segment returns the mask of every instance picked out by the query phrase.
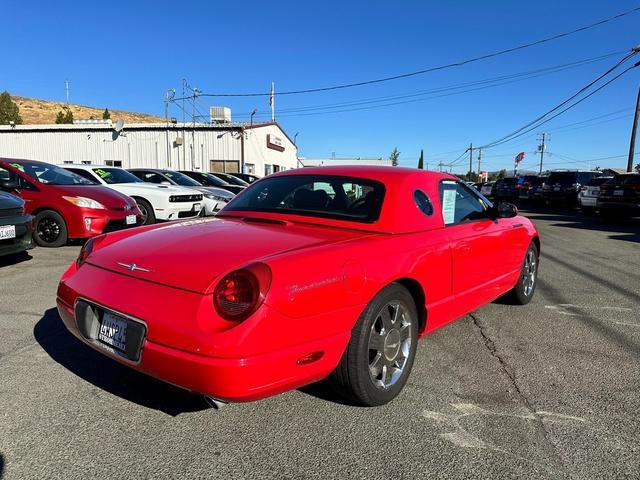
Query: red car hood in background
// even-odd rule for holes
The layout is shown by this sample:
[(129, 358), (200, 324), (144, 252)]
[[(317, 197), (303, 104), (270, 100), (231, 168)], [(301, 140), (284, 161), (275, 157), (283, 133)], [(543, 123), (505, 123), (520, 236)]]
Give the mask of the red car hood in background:
[[(371, 234), (361, 232), (289, 223), (263, 224), (239, 219), (226, 219), (198, 220), (170, 224), (143, 231), (125, 238), (96, 251), (88, 258), (87, 263), (122, 274), (195, 292), (205, 293), (211, 290), (216, 277), (272, 255), (311, 246), (337, 242)], [(149, 271), (128, 269), (119, 263), (133, 265)]]
[(50, 189), (55, 189), (60, 195), (71, 196), (84, 197), (98, 201), (108, 209), (113, 209), (115, 208), (122, 209), (126, 203), (132, 205), (135, 203), (130, 198), (107, 187), (96, 185), (76, 185), (70, 186), (41, 184)]

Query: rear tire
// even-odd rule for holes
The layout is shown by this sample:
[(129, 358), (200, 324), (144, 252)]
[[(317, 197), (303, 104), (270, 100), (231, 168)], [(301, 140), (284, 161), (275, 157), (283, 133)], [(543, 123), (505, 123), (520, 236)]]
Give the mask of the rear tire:
[(412, 297), (406, 289), (396, 282), (387, 286), (375, 296), (362, 313), (353, 329), (349, 343), (337, 368), (330, 378), (338, 392), (357, 404), (364, 406), (378, 406), (388, 403), (398, 395), (406, 383), (415, 359), (419, 324), (416, 306)]
[(40, 212), (36, 215), (34, 237), (36, 244), (42, 247), (49, 247), (53, 248), (62, 246), (67, 244), (68, 236), (66, 223), (61, 215), (54, 211), (50, 210), (45, 210)]
[(143, 220), (142, 225), (149, 225), (155, 223), (156, 219), (155, 214), (153, 208), (149, 202), (144, 199), (135, 197), (134, 199), (136, 202), (142, 214)]
[(533, 297), (537, 285), (539, 258), (539, 253), (536, 245), (532, 242), (526, 252), (521, 268), (520, 276), (516, 285), (507, 295), (512, 304), (525, 305), (529, 303)]

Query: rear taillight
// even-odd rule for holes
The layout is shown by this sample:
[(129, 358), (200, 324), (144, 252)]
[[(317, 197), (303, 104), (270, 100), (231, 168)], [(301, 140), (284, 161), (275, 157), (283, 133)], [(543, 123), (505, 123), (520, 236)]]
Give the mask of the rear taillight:
[(583, 192), (584, 192), (588, 190), (589, 189), (585, 186), (584, 186), (579, 189)]
[(222, 318), (232, 321), (243, 321), (256, 311), (263, 303), (271, 284), (271, 270), (266, 264), (256, 263), (230, 273), (223, 277), (214, 289), (213, 296), (213, 303), (217, 312)]

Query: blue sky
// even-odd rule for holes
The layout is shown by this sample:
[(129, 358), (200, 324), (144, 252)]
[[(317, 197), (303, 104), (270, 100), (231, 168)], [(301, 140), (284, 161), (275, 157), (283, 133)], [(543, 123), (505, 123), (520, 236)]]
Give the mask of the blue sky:
[[(173, 86), (180, 95), (182, 77), (204, 92), (266, 92), (274, 80), (277, 91), (312, 88), (390, 76), (488, 53), (576, 28), (640, 5), (639, 1), (606, 2), (590, 0), (520, 2), (506, 1), (342, 1), (302, 2), (298, 1), (242, 2), (184, 1), (79, 2), (63, 1), (6, 2), (2, 7), (3, 21), (3, 67), (0, 73), (0, 88), (15, 94), (53, 100), (64, 100), (64, 80), (71, 80), (71, 102), (95, 106), (163, 114), (163, 93)], [(339, 113), (323, 110), (285, 111), (303, 107), (348, 103), (450, 87), (459, 84), (536, 70), (626, 50), (640, 43), (640, 12), (574, 36), (471, 65), (370, 86), (300, 96), (276, 96), (276, 112), (281, 124), (291, 135), (297, 132), (301, 156), (309, 157), (386, 157), (395, 146), (401, 151), (401, 164), (414, 165), (422, 148), (429, 166), (454, 160), (470, 142), (480, 146), (503, 136), (546, 111), (612, 65), (623, 53), (580, 66), (490, 88), (428, 99), (425, 93), (385, 103), (407, 102), (379, 108), (381, 102), (334, 108)], [(547, 162), (551, 168), (625, 165), (626, 158), (606, 159), (587, 164), (578, 161), (625, 154), (628, 148), (633, 106), (640, 78), (639, 67), (603, 91), (539, 130), (550, 132)], [(516, 153), (527, 152), (523, 166), (535, 168), (536, 132), (485, 152), (485, 169), (511, 168)], [(269, 115), (268, 97), (248, 98), (199, 98), (197, 107), (205, 113), (210, 105), (228, 105), (238, 120), (257, 107), (259, 120)], [(183, 114), (174, 106), (170, 114), (181, 119)]]

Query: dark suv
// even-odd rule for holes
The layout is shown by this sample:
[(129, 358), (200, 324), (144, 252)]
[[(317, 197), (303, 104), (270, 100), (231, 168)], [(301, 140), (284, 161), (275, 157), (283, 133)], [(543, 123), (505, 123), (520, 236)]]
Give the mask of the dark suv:
[(495, 185), (495, 197), (497, 201), (510, 201), (512, 202), (518, 199), (518, 192), (516, 187), (518, 183), (518, 177), (507, 177), (498, 180)]
[(613, 218), (627, 216), (640, 215), (640, 174), (636, 173), (629, 173), (625, 174), (615, 175), (612, 179), (601, 185), (597, 201), (597, 207), (604, 218)]
[(587, 184), (594, 178), (601, 176), (601, 173), (596, 171), (560, 171), (550, 173), (548, 178), (544, 183), (542, 195), (543, 199), (549, 203), (562, 204), (570, 206), (577, 206), (578, 193), (583, 185)]
[(545, 177), (534, 175), (526, 175), (519, 178), (516, 187), (519, 200), (530, 200), (539, 199), (539, 194), (536, 198), (535, 193), (541, 193), (541, 187), (544, 182)]

